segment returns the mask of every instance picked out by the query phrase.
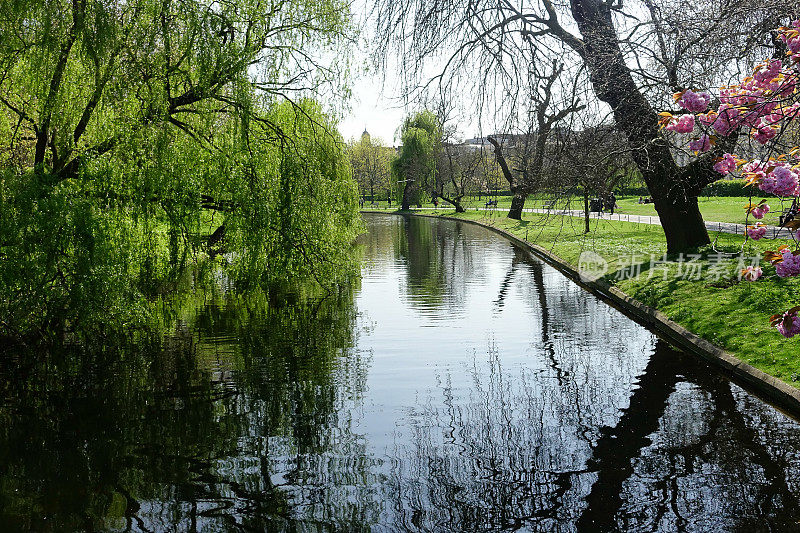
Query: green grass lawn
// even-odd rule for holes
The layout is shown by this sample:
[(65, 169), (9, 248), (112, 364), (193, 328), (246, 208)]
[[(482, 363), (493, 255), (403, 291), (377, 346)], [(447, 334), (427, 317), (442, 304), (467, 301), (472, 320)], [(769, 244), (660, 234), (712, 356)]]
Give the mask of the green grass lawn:
[[(609, 261), (610, 269), (605, 279), (636, 299), (663, 312), (677, 323), (732, 353), (744, 361), (795, 386), (800, 386), (800, 336), (785, 340), (769, 323), (770, 314), (781, 312), (799, 303), (800, 279), (781, 279), (776, 276), (774, 267), (761, 261), (765, 276), (755, 282), (739, 281), (738, 251), (750, 258), (761, 255), (764, 250), (777, 248), (777, 242), (769, 240), (750, 241), (744, 246), (742, 237), (729, 234), (711, 234), (717, 238), (715, 247), (707, 246), (697, 250), (701, 275), (698, 280), (678, 276), (679, 262), (672, 256), (668, 264), (649, 270), (651, 258), (662, 258), (667, 247), (660, 226), (593, 219), (591, 233), (584, 234), (581, 218), (526, 213), (521, 221), (507, 219), (502, 212), (473, 211), (457, 216), (493, 225), (546, 248), (575, 266), (582, 251), (591, 250)], [(429, 212), (454, 216), (452, 209), (440, 210)], [(733, 255), (723, 257), (717, 256), (718, 251)]]
[[(742, 197), (701, 197), (698, 201), (704, 220), (719, 222), (745, 223), (745, 213), (744, 206), (749, 203), (749, 199)], [(656, 216), (653, 204), (638, 204), (638, 197), (621, 199), (617, 200), (618, 212), (630, 214)], [(783, 212), (779, 199), (770, 199), (768, 202), (772, 210), (760, 221), (767, 224), (777, 225), (779, 215)], [(749, 222), (751, 224), (758, 222), (751, 216)], [(761, 197), (754, 197), (753, 201), (756, 203), (761, 200)], [(788, 204), (784, 207), (788, 208)]]

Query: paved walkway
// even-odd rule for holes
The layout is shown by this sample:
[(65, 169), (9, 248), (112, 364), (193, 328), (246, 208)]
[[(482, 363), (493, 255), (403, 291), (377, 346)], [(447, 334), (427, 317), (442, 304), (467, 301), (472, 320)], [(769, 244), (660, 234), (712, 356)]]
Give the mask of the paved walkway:
[[(617, 220), (635, 223), (658, 225), (660, 226), (660, 220), (658, 216), (635, 215), (620, 213), (615, 214), (591, 212), (589, 217), (593, 219)], [(743, 235), (747, 226), (743, 224), (721, 222), (705, 221), (705, 225), (708, 231)], [(584, 211), (562, 210), (530, 209), (525, 209), (526, 212), (540, 213), (545, 214), (549, 213), (584, 218)], [(773, 238), (780, 236), (781, 237), (790, 238), (790, 230), (776, 226), (768, 226), (766, 237)]]
[[(618, 220), (635, 223), (655, 225), (660, 225), (660, 220), (658, 216), (635, 215), (630, 214), (618, 213), (612, 214), (606, 213), (590, 212), (590, 219)], [(724, 233), (743, 235), (747, 226), (743, 224), (721, 222), (705, 221), (706, 230)], [(525, 208), (523, 212), (534, 213), (562, 215), (583, 218), (585, 212), (576, 210), (557, 210), (547, 209)], [(771, 238), (781, 237), (782, 238), (790, 238), (790, 230), (776, 226), (767, 226), (767, 230), (766, 237)], [(509, 210), (500, 208), (495, 211), (507, 211)], [(486, 208), (475, 208), (479, 210), (490, 210)]]
[[(616, 220), (634, 223), (655, 225), (660, 226), (660, 220), (658, 216), (637, 215), (620, 213), (615, 214), (591, 212), (590, 219)], [(723, 222), (705, 221), (705, 225), (708, 231), (740, 235), (744, 235), (747, 226), (742, 224)], [(584, 218), (584, 212), (580, 210), (569, 210), (526, 208), (522, 211), (529, 213), (550, 214)], [(791, 238), (790, 230), (776, 226), (767, 226), (766, 238)], [(491, 211), (497, 211), (508, 212), (508, 208), (499, 208), (471, 207), (466, 210)], [(411, 210), (430, 210), (431, 208), (420, 208), (412, 207)]]

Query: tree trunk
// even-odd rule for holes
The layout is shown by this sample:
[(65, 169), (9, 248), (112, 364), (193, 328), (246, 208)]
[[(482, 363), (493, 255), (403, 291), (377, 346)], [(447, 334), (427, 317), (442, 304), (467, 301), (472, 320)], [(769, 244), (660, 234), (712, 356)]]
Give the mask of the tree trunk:
[(583, 195), (584, 199), (584, 211), (585, 229), (584, 233), (588, 234), (590, 231), (590, 222), (589, 199), (589, 195), (587, 190), (585, 190)]
[(455, 209), (455, 213), (465, 213), (466, 211), (461, 202), (461, 197), (450, 198), (440, 195), (439, 196), (443, 201), (447, 202), (452, 205)]
[(522, 216), (522, 212), (527, 195), (526, 191), (521, 191), (517, 190), (512, 198), (511, 206), (508, 214), (508, 218), (516, 220), (521, 220)]
[(677, 252), (693, 248), (710, 242), (696, 199), (705, 184), (710, 183), (715, 178), (709, 162), (717, 153), (707, 154), (699, 165), (684, 169), (675, 164), (669, 145), (659, 131), (658, 116), (636, 84), (622, 54), (611, 11), (611, 3), (598, 0), (571, 0), (572, 15), (583, 37), (583, 44), (568, 43), (581, 54), (589, 71), (592, 85), (598, 98), (612, 107), (617, 127), (626, 135), (631, 153), (656, 204), (670, 252)]
[(411, 182), (407, 180), (404, 186), (403, 195), (402, 199), (401, 210), (410, 210), (410, 188)]
[(654, 198), (654, 206), (660, 218), (661, 225), (664, 231), (667, 243), (667, 253), (676, 253), (707, 244), (711, 242), (699, 209), (696, 196), (677, 200)]

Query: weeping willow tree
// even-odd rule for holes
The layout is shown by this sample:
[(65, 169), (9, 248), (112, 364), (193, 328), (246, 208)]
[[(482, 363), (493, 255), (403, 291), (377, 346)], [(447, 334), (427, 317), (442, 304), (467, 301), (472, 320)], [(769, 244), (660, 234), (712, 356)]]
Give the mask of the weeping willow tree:
[(347, 51), (355, 36), (347, 3), (341, 0), (306, 0), (217, 2), (201, 0), (132, 0), (124, 2), (83, 0), (0, 0), (0, 333), (17, 335), (70, 331), (78, 326), (128, 320), (145, 306), (146, 297), (170, 290), (185, 265), (223, 251), (236, 281), (246, 286), (312, 276), (323, 284), (335, 284), (349, 259), (348, 248), (359, 228), (355, 185), (334, 124), (315, 99), (333, 100), (346, 93)]
[(430, 111), (425, 110), (414, 113), (406, 118), (401, 129), (401, 140), (402, 144), (398, 157), (392, 161), (391, 168), (393, 176), (399, 183), (403, 183), (401, 202), (401, 209), (408, 210), (412, 203), (420, 204), (425, 193), (432, 194), (434, 189), (434, 178), (436, 171), (436, 157), (441, 148), (442, 128), (438, 117)]

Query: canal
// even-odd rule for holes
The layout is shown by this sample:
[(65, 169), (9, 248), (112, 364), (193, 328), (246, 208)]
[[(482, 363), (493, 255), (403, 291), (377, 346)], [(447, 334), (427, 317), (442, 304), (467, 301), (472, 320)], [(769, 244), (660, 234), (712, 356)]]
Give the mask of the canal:
[(362, 531), (794, 531), (800, 519), (800, 424), (693, 357), (683, 354), (512, 243), (481, 227), (451, 221), (387, 215), (364, 215), (368, 232), (359, 239), (361, 278), (335, 294), (236, 295), (219, 276), (216, 283), (166, 305), (152, 333), (135, 335), (124, 346), (95, 342), (67, 345), (47, 356), (47, 364), (24, 365), (22, 352), (5, 354), (0, 365), (0, 529), (44, 531), (84, 530), (135, 531)]

